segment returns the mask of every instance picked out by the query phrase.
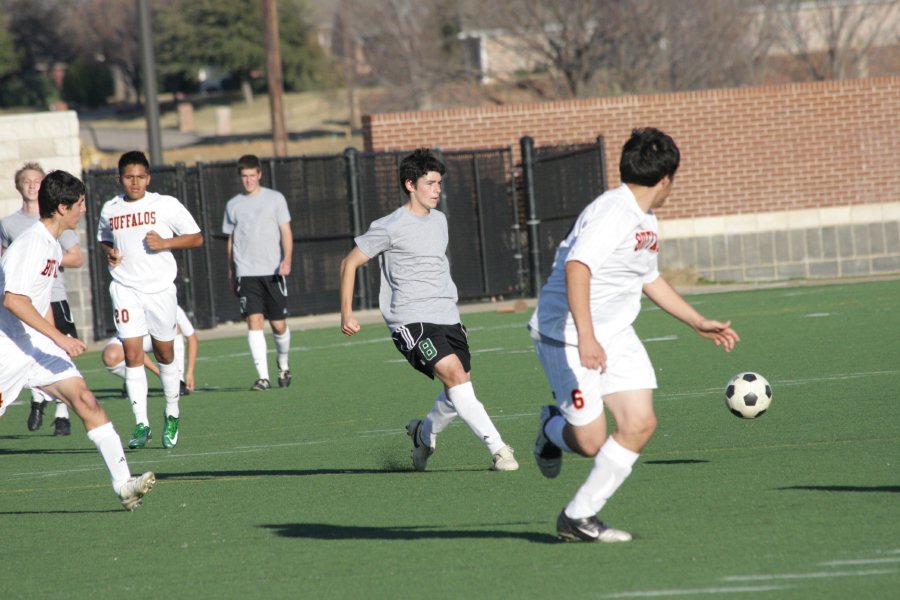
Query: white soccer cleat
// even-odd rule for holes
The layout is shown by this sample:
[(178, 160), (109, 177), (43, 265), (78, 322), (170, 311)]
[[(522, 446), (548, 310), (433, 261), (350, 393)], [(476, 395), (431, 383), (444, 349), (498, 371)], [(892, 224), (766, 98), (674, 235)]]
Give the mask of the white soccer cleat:
[(156, 481), (155, 475), (152, 471), (148, 471), (139, 476), (133, 476), (121, 487), (118, 493), (123, 507), (127, 510), (131, 511), (140, 506), (143, 498), (154, 486)]
[(581, 519), (574, 519), (567, 516), (564, 509), (557, 518), (557, 535), (559, 539), (569, 542), (576, 541), (604, 543), (626, 542), (632, 540), (631, 533), (609, 527), (594, 515)]
[(491, 457), (493, 461), (492, 470), (499, 471), (513, 471), (518, 470), (519, 465), (514, 456), (514, 451), (511, 446), (506, 445)]
[(419, 432), (422, 422), (417, 419), (411, 419), (406, 427), (407, 434), (412, 438), (413, 446), (411, 453), (413, 465), (416, 471), (422, 471), (426, 470), (427, 460), (435, 450), (423, 443), (420, 439)]

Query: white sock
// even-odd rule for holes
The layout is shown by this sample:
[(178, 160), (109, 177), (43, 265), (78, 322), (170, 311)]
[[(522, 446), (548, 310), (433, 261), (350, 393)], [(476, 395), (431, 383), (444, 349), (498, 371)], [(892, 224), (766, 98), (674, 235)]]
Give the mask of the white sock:
[(160, 377), (166, 402), (165, 416), (179, 417), (180, 381), (178, 366), (174, 361), (168, 364), (159, 363)]
[(544, 432), (547, 438), (555, 445), (562, 449), (563, 451), (571, 453), (572, 451), (566, 443), (563, 434), (566, 423), (565, 418), (560, 415), (557, 415), (550, 418), (546, 423), (544, 427)]
[(124, 360), (111, 367), (106, 367), (109, 372), (125, 380), (126, 374), (126, 364)]
[(286, 327), (285, 332), (280, 335), (273, 334), (273, 338), (276, 350), (276, 357), (279, 370), (289, 370), (289, 365), (288, 358), (290, 349), (291, 335), (290, 329)]
[(184, 381), (185, 361), (185, 347), (184, 336), (181, 334), (176, 334), (173, 344), (174, 358), (174, 363), (178, 369), (179, 381)]
[(252, 359), (254, 363), (259, 378), (268, 380), (267, 353), (267, 348), (265, 335), (263, 330), (248, 330), (248, 342)]
[(108, 469), (114, 491), (118, 494), (122, 486), (127, 482), (131, 475), (121, 441), (112, 423), (108, 422), (87, 432), (87, 437), (94, 443), (101, 455)]
[(147, 413), (147, 402), (148, 386), (146, 374), (144, 366), (137, 367), (125, 367), (125, 381), (129, 399), (131, 402), (136, 423), (142, 423), (149, 426), (149, 421)]
[(492, 455), (502, 449), (505, 445), (482, 404), (476, 397), (472, 383), (467, 382), (448, 389), (447, 394), (450, 401), (455, 408), (459, 416), (479, 439), (487, 446)]
[(420, 430), (420, 442), (424, 442), (428, 446), (432, 448), (436, 448), (436, 436), (446, 428), (456, 417), (457, 413), (454, 407), (443, 390), (435, 399), (433, 407), (423, 420)]
[(59, 400), (56, 400), (56, 405), (55, 418), (59, 418), (69, 420), (69, 413), (68, 406), (63, 402)]
[(594, 465), (586, 480), (578, 490), (575, 496), (565, 509), (566, 514), (571, 518), (576, 519), (585, 518), (596, 514), (600, 511), (607, 501), (631, 473), (632, 467), (640, 455), (625, 448), (610, 436), (603, 445), (594, 460)]
[(31, 388), (32, 402), (37, 403), (45, 403), (53, 400), (54, 398), (42, 390), (38, 388)]

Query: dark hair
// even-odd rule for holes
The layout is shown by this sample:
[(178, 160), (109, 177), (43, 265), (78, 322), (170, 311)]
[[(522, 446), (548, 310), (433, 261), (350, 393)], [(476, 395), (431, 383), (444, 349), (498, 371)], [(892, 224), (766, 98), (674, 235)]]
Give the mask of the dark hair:
[(655, 185), (666, 176), (672, 177), (678, 169), (680, 158), (680, 153), (674, 141), (670, 136), (655, 128), (633, 129), (630, 137), (623, 146), (619, 169), (622, 183), (630, 183), (650, 187)]
[(255, 169), (259, 171), (262, 171), (261, 161), (256, 155), (248, 154), (241, 156), (238, 160), (238, 172), (242, 171), (246, 169)]
[(85, 195), (85, 185), (81, 180), (65, 171), (55, 170), (46, 175), (42, 181), (38, 194), (39, 212), (41, 218), (51, 218), (61, 204), (65, 205), (70, 208)]
[(140, 151), (130, 151), (123, 154), (120, 158), (118, 164), (118, 171), (120, 176), (122, 175), (126, 167), (132, 165), (140, 165), (144, 166), (147, 172), (150, 173), (150, 165), (144, 153)]
[(416, 150), (411, 154), (402, 159), (399, 166), (399, 181), (401, 189), (409, 196), (409, 193), (405, 186), (406, 181), (417, 182), (420, 177), (424, 176), (429, 172), (436, 172), (442, 175), (445, 173), (445, 165), (435, 157), (429, 149), (421, 148)]

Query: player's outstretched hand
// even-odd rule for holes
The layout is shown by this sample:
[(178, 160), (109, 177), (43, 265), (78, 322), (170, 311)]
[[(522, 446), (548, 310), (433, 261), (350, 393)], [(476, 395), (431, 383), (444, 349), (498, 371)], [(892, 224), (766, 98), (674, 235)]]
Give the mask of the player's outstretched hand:
[(68, 336), (61, 336), (61, 339), (56, 340), (57, 345), (65, 351), (70, 356), (74, 358), (80, 355), (87, 350), (86, 344), (79, 339)]
[(150, 230), (145, 237), (145, 243), (147, 248), (152, 251), (166, 250), (166, 239), (162, 237), (154, 230)]
[(342, 316), (341, 321), (341, 329), (342, 333), (347, 336), (351, 336), (360, 331), (361, 328), (357, 320), (351, 315), (346, 317)]
[(606, 370), (607, 356), (601, 344), (591, 336), (587, 336), (586, 339), (579, 338), (578, 346), (581, 365), (588, 369), (598, 369), (603, 374)]
[(114, 248), (108, 252), (107, 256), (108, 262), (111, 267), (115, 267), (121, 264), (123, 258), (120, 249)]
[(731, 321), (721, 322), (708, 319), (704, 319), (695, 326), (697, 333), (703, 337), (712, 341), (718, 346), (723, 346), (727, 353), (732, 350), (736, 343), (740, 341), (740, 337), (731, 327)]

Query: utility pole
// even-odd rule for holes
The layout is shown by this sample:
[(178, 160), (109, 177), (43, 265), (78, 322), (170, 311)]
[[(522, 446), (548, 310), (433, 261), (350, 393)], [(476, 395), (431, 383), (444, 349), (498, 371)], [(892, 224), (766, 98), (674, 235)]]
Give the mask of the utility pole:
[(359, 126), (356, 114), (355, 81), (356, 69), (355, 62), (354, 47), (351, 30), (349, 4), (347, 0), (340, 0), (339, 10), (341, 27), (342, 47), (346, 92), (347, 92), (349, 108), (349, 119), (350, 136)]
[(279, 41), (276, 0), (261, 0), (261, 4), (264, 28), (264, 37), (267, 60), (267, 78), (269, 94), (270, 111), (275, 155), (280, 157), (287, 156), (287, 136), (284, 117), (283, 100), (283, 79)]
[(141, 59), (144, 83), (145, 109), (145, 115), (151, 164), (159, 165), (163, 163), (157, 84), (155, 63), (150, 15), (147, 0), (137, 0), (138, 8), (139, 29), (141, 52)]

